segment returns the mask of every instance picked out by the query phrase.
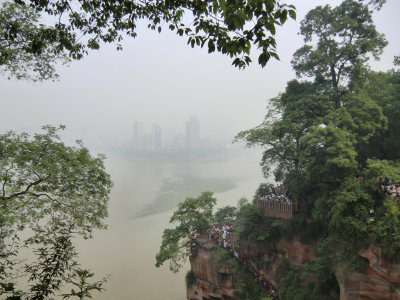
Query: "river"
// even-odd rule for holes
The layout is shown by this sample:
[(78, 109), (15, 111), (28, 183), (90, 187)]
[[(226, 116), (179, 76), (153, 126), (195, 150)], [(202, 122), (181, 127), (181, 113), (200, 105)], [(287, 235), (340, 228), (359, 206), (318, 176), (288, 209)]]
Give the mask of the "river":
[(216, 161), (205, 160), (177, 161), (142, 159), (112, 154), (107, 154), (106, 167), (114, 182), (109, 205), (108, 230), (94, 232), (94, 239), (78, 241), (79, 260), (83, 267), (91, 269), (99, 280), (104, 275), (110, 274), (111, 278), (105, 286), (106, 291), (100, 294), (95, 292), (94, 299), (102, 300), (115, 299), (147, 299), (151, 300), (166, 299), (186, 299), (184, 277), (189, 267), (189, 263), (177, 275), (168, 270), (168, 264), (159, 268), (155, 268), (155, 255), (159, 248), (163, 231), (168, 225), (169, 219), (177, 202), (184, 200), (186, 196), (196, 196), (202, 191), (213, 190), (218, 201), (216, 207), (231, 205), (235, 206), (242, 196), (250, 200), (259, 184), (263, 180), (259, 165), (261, 151), (247, 150), (229, 156), (225, 159)]

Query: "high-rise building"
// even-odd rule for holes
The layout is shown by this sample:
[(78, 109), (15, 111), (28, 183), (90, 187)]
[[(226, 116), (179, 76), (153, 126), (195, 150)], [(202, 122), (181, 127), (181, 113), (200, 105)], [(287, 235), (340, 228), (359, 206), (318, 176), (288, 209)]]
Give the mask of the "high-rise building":
[(186, 150), (190, 151), (199, 148), (200, 140), (200, 129), (199, 122), (196, 117), (197, 116), (191, 116), (190, 120), (186, 122), (186, 134), (185, 138), (186, 146)]
[(142, 141), (142, 151), (146, 152), (151, 151), (149, 152), (153, 151), (154, 147), (154, 139), (152, 133), (146, 132), (143, 134)]
[(153, 124), (152, 131), (153, 139), (154, 151), (161, 151), (162, 145), (162, 133), (161, 126), (157, 124)]
[(173, 143), (172, 147), (174, 151), (180, 151), (185, 149), (185, 136), (182, 134), (177, 134), (179, 135), (175, 135), (173, 139)]
[(134, 124), (133, 142), (133, 146), (134, 150), (138, 151), (142, 150), (143, 146), (143, 126), (141, 122), (137, 122), (137, 120)]

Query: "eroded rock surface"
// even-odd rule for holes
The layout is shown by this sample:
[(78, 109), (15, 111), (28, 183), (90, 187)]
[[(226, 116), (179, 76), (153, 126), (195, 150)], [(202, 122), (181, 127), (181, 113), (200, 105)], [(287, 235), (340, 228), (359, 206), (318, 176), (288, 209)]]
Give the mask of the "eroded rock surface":
[(200, 235), (193, 244), (191, 250), (190, 262), (191, 264), (191, 269), (196, 278), (195, 282), (187, 288), (187, 299), (194, 300), (213, 299), (234, 299), (233, 292), (233, 286), (232, 275), (227, 267), (221, 267), (216, 264), (213, 264), (211, 258), (212, 254), (218, 246), (212, 241), (206, 237)]
[[(340, 300), (367, 300), (371, 299), (386, 300), (400, 300), (400, 264), (395, 264), (388, 261), (383, 258), (382, 248), (372, 245), (367, 248), (359, 251), (359, 255), (369, 260), (369, 266), (365, 273), (346, 273), (342, 270), (337, 270), (336, 275), (340, 288)], [(230, 268), (218, 266), (212, 262), (211, 256), (218, 246), (205, 236), (201, 236), (193, 243), (192, 254), (190, 258), (191, 268), (197, 280), (187, 289), (187, 299), (193, 300), (216, 299), (235, 299), (234, 294), (234, 286), (233, 277), (229, 269)], [(312, 246), (302, 243), (296, 239), (289, 241), (282, 239), (276, 244), (274, 248), (267, 253), (261, 253), (256, 249), (246, 246), (239, 247), (241, 254), (253, 268), (257, 268), (258, 272), (267, 280), (276, 286), (279, 291), (279, 286), (275, 277), (275, 273), (278, 267), (285, 258), (291, 265), (302, 265), (308, 260), (315, 256)]]
[(390, 300), (400, 300), (400, 264), (395, 264), (390, 262), (383, 258), (382, 248), (374, 245), (370, 245), (369, 247), (358, 252), (359, 255), (369, 260), (369, 266), (364, 274), (358, 273), (345, 273), (341, 270), (337, 270), (336, 274), (340, 287), (340, 300), (367, 300), (371, 299)]

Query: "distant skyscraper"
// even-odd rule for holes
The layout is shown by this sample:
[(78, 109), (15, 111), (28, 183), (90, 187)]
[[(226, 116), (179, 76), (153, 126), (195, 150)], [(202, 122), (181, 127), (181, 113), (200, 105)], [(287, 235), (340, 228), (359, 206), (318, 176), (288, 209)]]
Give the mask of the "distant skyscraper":
[(134, 122), (134, 128), (133, 141), (133, 145), (134, 149), (138, 151), (142, 150), (143, 146), (143, 127), (141, 122), (136, 122), (138, 121)]
[(173, 139), (173, 150), (177, 151), (184, 150), (185, 148), (185, 136), (182, 134), (178, 134), (180, 135), (176, 135)]
[(142, 142), (142, 151), (146, 151), (145, 152), (149, 151), (153, 151), (154, 149), (154, 139), (152, 133), (145, 132), (143, 135)]
[(153, 140), (154, 147), (154, 151), (161, 151), (162, 145), (162, 133), (161, 126), (157, 124), (154, 124), (152, 128)]
[(195, 116), (192, 116), (189, 121), (186, 122), (186, 134), (185, 138), (186, 144), (186, 150), (190, 151), (191, 150), (197, 149), (199, 147), (200, 137), (200, 129), (199, 122)]

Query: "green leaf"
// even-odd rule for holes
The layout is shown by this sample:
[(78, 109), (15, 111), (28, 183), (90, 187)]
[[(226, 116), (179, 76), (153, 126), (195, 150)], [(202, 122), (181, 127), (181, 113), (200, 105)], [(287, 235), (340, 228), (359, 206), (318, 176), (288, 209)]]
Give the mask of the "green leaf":
[(214, 41), (210, 39), (208, 43), (208, 53), (211, 53), (215, 51), (215, 48)]
[(289, 15), (292, 19), (296, 20), (296, 11), (294, 10), (289, 10)]

